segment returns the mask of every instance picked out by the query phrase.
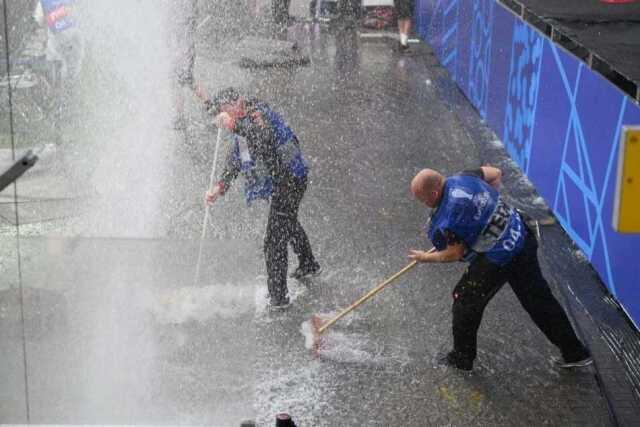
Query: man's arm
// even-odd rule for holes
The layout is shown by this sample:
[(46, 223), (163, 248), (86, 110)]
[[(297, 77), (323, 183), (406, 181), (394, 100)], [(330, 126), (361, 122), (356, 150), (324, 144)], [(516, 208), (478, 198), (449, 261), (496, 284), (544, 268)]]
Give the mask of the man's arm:
[(461, 175), (473, 176), (479, 178), (483, 180), (489, 184), (497, 190), (499, 190), (501, 183), (502, 173), (500, 169), (488, 165), (473, 169), (468, 169), (461, 172)]
[(234, 155), (234, 148), (228, 154), (223, 173), (220, 180), (211, 188), (205, 193), (205, 200), (207, 204), (212, 204), (230, 188), (231, 184), (240, 172), (240, 166), (239, 162)]
[(448, 245), (443, 251), (429, 251), (429, 252), (417, 250), (409, 250), (409, 258), (416, 261), (426, 263), (446, 263), (460, 261), (467, 249), (463, 243), (454, 243)]
[(220, 179), (218, 182), (218, 186), (220, 186), (223, 194), (230, 188), (232, 183), (238, 175), (240, 171), (241, 167), (240, 163), (234, 154), (234, 148), (232, 147), (227, 156), (224, 169)]
[(482, 166), (481, 168), (483, 175), (483, 180), (485, 181), (497, 190), (499, 190), (501, 183), (502, 175), (502, 171), (498, 168), (490, 166)]

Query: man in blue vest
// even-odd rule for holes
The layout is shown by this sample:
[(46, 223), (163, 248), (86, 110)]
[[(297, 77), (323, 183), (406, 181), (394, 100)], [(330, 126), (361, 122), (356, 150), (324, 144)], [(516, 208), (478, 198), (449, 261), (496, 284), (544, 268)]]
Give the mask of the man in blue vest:
[(590, 365), (592, 360), (588, 351), (577, 337), (565, 312), (551, 292), (548, 284), (541, 272), (537, 256), (537, 240), (519, 213), (504, 201), (498, 191), (501, 181), (501, 170), (492, 167), (484, 166), (476, 170), (467, 171), (446, 178), (438, 172), (430, 169), (421, 170), (411, 182), (411, 190), (416, 198), (434, 210), (427, 225), (427, 235), (436, 248), (436, 252), (410, 250), (409, 257), (420, 262), (445, 262), (464, 261), (469, 262), (469, 266), (453, 291), (453, 328), (454, 348), (443, 361), (449, 365), (465, 371), (471, 370), (477, 353), (477, 333), (485, 307), (505, 282), (509, 283), (520, 302), (532, 319), (549, 340), (560, 349), (563, 359), (555, 361), (560, 368), (572, 368)]
[(233, 180), (241, 173), (245, 179), (245, 197), (248, 204), (257, 199), (271, 199), (270, 210), (264, 245), (271, 308), (285, 308), (289, 303), (287, 292), (288, 246), (290, 242), (299, 259), (299, 266), (291, 276), (298, 279), (319, 274), (320, 266), (314, 258), (308, 238), (298, 219), (298, 210), (307, 186), (308, 167), (302, 155), (297, 137), (281, 117), (263, 102), (242, 96), (232, 87), (219, 92), (213, 99), (204, 101), (208, 111), (216, 116), (216, 125), (227, 129), (234, 134), (234, 144), (227, 158), (225, 169), (218, 183), (205, 194), (206, 201), (211, 204), (228, 190)]

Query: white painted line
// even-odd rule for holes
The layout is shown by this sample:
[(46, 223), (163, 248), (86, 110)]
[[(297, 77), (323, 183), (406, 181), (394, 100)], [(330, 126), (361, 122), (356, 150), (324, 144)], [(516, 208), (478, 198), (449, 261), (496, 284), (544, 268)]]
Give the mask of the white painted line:
[(385, 38), (398, 39), (398, 35), (394, 33), (384, 32), (377, 32), (375, 33), (360, 33), (360, 37), (365, 38)]

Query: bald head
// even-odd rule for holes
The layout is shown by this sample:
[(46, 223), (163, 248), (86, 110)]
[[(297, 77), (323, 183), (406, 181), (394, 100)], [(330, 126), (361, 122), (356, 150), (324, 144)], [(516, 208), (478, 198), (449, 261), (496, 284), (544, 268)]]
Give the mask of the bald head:
[(414, 177), (411, 183), (411, 191), (417, 199), (421, 201), (431, 208), (436, 207), (440, 200), (445, 179), (443, 175), (436, 171), (431, 169), (423, 169)]

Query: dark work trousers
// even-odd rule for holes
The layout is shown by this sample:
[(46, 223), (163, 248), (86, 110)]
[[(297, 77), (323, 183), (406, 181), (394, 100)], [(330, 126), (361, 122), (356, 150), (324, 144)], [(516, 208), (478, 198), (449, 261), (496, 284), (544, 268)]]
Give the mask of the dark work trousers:
[(288, 244), (291, 243), (294, 251), (297, 255), (302, 266), (316, 263), (315, 262), (308, 238), (298, 219), (298, 212), (300, 204), (307, 187), (307, 179), (291, 177), (284, 182), (277, 185), (272, 197), (264, 245), (265, 258), (268, 277), (268, 288), (271, 298), (281, 299), (287, 294)]
[(272, 15), (275, 23), (281, 25), (287, 24), (289, 18), (289, 14), (290, 0), (272, 0)]
[(507, 265), (500, 267), (490, 262), (482, 255), (471, 263), (453, 291), (453, 317), (454, 357), (460, 361), (473, 362), (477, 353), (477, 332), (481, 322), (484, 310), (487, 304), (506, 282), (508, 282), (522, 305), (535, 323), (548, 339), (560, 349), (565, 361), (574, 361), (586, 358), (589, 354), (577, 337), (565, 312), (550, 290), (548, 283), (542, 274), (537, 257), (538, 243), (533, 233), (528, 229), (525, 244), (521, 252)]

